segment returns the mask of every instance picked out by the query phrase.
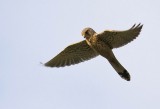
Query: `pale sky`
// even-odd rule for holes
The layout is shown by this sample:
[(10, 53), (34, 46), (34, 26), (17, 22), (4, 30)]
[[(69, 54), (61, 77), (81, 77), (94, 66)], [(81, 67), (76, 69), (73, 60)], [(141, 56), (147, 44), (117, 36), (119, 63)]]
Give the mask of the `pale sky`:
[[(160, 36), (160, 1), (158, 0), (78, 0), (4, 0), (0, 0), (0, 47), (1, 51), (0, 58), (0, 109), (160, 109), (160, 72), (159, 68), (160, 55), (159, 44)], [(90, 27), (99, 33), (106, 29), (113, 30), (124, 30), (130, 28), (135, 23), (140, 23), (144, 24), (142, 31), (138, 38), (124, 47), (113, 50), (117, 58), (120, 62), (129, 72), (131, 76), (131, 81), (129, 82), (122, 79), (120, 77), (111, 66), (105, 58), (99, 56), (99, 57), (77, 65), (61, 68), (47, 68), (40, 64), (40, 62), (45, 63), (69, 45), (85, 39), (81, 35), (82, 28)]]

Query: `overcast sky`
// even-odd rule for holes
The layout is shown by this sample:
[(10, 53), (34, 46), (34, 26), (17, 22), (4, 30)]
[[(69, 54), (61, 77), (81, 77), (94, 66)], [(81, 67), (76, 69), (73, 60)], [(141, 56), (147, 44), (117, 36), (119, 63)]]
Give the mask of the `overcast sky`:
[[(158, 0), (78, 0), (0, 0), (0, 70), (0, 109), (159, 109), (160, 107), (160, 57), (160, 48), (160, 1)], [(47, 68), (40, 64), (40, 62), (45, 63), (69, 45), (85, 39), (81, 35), (82, 28), (91, 27), (96, 31), (101, 32), (106, 29), (115, 30), (124, 30), (130, 28), (135, 23), (140, 23), (144, 24), (142, 31), (138, 38), (124, 47), (113, 50), (117, 58), (120, 62), (131, 74), (131, 81), (129, 82), (122, 79), (120, 77), (111, 66), (106, 59), (100, 56), (89, 61), (72, 66), (63, 68)]]

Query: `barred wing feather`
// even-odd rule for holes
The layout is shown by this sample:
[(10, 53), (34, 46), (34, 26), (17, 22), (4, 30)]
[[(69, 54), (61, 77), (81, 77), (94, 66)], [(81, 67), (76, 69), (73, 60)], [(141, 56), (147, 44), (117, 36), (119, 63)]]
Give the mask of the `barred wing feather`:
[(107, 30), (99, 34), (98, 33), (98, 37), (106, 43), (112, 48), (117, 48), (125, 45), (132, 41), (137, 37), (138, 37), (139, 34), (143, 26), (144, 25), (138, 24), (136, 27), (135, 23), (130, 29), (123, 31), (115, 31), (117, 30), (109, 31)]
[(65, 49), (52, 59), (46, 63), (45, 62), (45, 66), (54, 67), (61, 67), (68, 66), (80, 63), (81, 62), (91, 59), (99, 55), (98, 54), (98, 53), (93, 50), (87, 43), (85, 40), (71, 45), (70, 45), (67, 47)]

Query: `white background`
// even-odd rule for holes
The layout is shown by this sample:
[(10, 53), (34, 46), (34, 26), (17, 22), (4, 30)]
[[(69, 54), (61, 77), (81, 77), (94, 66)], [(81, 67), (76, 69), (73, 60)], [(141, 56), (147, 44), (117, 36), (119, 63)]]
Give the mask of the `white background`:
[[(87, 0), (18, 0), (0, 0), (0, 70), (0, 109), (160, 109), (160, 73), (159, 69), (160, 53), (159, 49), (160, 45), (160, 4), (159, 0)], [(89, 61), (68, 67), (60, 68), (47, 68), (40, 64), (40, 62), (44, 63), (52, 58), (69, 45), (85, 39), (81, 35), (81, 30), (86, 27), (92, 27), (95, 31), (100, 32), (106, 29), (114, 30), (124, 30), (130, 28), (135, 23), (140, 23), (145, 24), (139, 37), (131, 43), (121, 48), (113, 50), (117, 58), (120, 62), (131, 74), (131, 81), (128, 82), (120, 78), (108, 62), (102, 57), (98, 57)]]

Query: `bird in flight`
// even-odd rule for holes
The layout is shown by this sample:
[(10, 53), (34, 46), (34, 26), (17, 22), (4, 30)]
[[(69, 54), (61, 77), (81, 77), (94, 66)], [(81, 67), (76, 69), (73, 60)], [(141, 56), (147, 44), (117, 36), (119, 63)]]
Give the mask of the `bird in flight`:
[(112, 50), (112, 49), (121, 47), (127, 44), (135, 39), (139, 35), (143, 25), (139, 24), (138, 25), (134, 24), (130, 29), (122, 31), (112, 30), (106, 30), (100, 33), (96, 33), (92, 28), (87, 28), (83, 29), (82, 34), (83, 37), (84, 35), (85, 40), (82, 41), (68, 46), (56, 56), (49, 61), (45, 63), (45, 66), (52, 67), (61, 67), (68, 66), (80, 63), (93, 58), (99, 56), (99, 55), (107, 59), (112, 66), (119, 75), (124, 79), (128, 81), (130, 81), (130, 75), (128, 72), (120, 63), (116, 58)]

